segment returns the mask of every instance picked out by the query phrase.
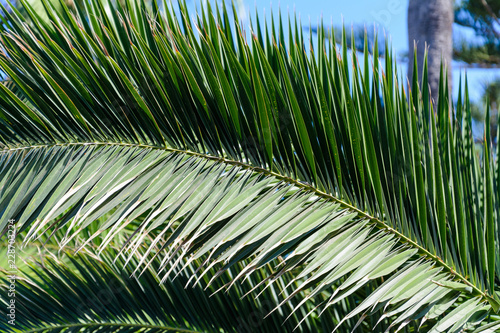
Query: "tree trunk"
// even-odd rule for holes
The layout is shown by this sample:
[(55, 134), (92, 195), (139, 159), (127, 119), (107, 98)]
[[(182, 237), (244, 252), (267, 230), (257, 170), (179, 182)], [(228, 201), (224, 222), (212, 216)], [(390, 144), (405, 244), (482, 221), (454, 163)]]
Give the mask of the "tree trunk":
[(422, 71), (425, 49), (426, 45), (429, 48), (428, 53), (428, 81), (432, 98), (436, 100), (438, 94), (439, 88), (440, 65), (442, 60), (447, 67), (448, 82), (451, 88), (451, 70), (452, 48), (452, 26), (454, 17), (452, 0), (410, 0), (408, 8), (408, 28), (409, 56), (408, 77), (411, 85), (413, 73), (414, 47), (416, 43), (417, 49), (418, 76), (421, 84)]

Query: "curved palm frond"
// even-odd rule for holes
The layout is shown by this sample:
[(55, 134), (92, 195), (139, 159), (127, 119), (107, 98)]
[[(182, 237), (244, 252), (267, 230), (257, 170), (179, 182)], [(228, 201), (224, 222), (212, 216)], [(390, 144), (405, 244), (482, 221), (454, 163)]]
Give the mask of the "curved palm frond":
[[(272, 287), (262, 291), (261, 296), (257, 299), (242, 296), (256, 285), (252, 277), (226, 293), (218, 293), (212, 296), (202, 289), (207, 281), (202, 281), (192, 288), (183, 288), (196, 267), (191, 265), (174, 279), (160, 284), (154, 270), (147, 269), (139, 278), (130, 278), (131, 270), (123, 269), (125, 260), (119, 257), (114, 263), (112, 254), (117, 255), (117, 251), (109, 250), (98, 260), (84, 255), (68, 256), (63, 263), (53, 258), (46, 258), (42, 261), (30, 264), (32, 273), (25, 269), (26, 276), (16, 280), (16, 307), (17, 315), (15, 327), (2, 320), (0, 327), (3, 332), (12, 332), (14, 328), (23, 332), (129, 332), (213, 332), (217, 331), (232, 332), (250, 332), (257, 328), (262, 332), (285, 332), (292, 331), (299, 320), (294, 316), (285, 321), (291, 309), (285, 308), (264, 318), (274, 305), (276, 296), (281, 291)], [(314, 320), (308, 320), (303, 327), (307, 330), (312, 328), (321, 329)], [(218, 283), (231, 280), (231, 271), (226, 271)], [(8, 299), (8, 289), (1, 288), (0, 293), (2, 299)], [(10, 284), (9, 276), (3, 278), (3, 284)], [(2, 305), (2, 316), (7, 315)]]
[[(191, 282), (210, 276), (209, 283), (245, 262), (225, 288), (251, 276), (259, 269), (270, 264), (274, 270), (259, 281), (269, 287), (281, 283), (284, 275), (294, 273), (297, 287), (279, 306), (300, 299), (293, 310), (312, 300), (321, 299), (305, 317), (330, 309), (368, 284), (372, 291), (350, 307), (345, 319), (356, 316), (389, 318), (395, 331), (415, 320), (439, 319), (431, 331), (460, 331), (499, 309), (495, 282), (497, 277), (499, 169), (486, 139), (481, 161), (474, 152), (468, 96), (460, 100), (452, 118), (446, 81), (442, 85), (435, 111), (429, 97), (424, 70), (422, 91), (418, 89), (416, 74), (409, 96), (399, 84), (391, 55), (386, 51), (385, 73), (376, 55), (371, 61), (366, 51), (361, 70), (355, 53), (349, 65), (345, 37), (340, 58), (334, 42), (325, 45), (325, 28), (318, 29), (317, 55), (312, 46), (308, 56), (298, 22), (289, 23), (286, 36), (280, 15), (278, 28), (257, 22), (250, 42), (238, 26), (238, 18), (230, 19), (226, 9), (203, 7), (194, 25), (184, 3), (177, 12), (167, 3), (147, 9), (143, 2), (127, 2), (125, 9), (104, 1), (90, 1), (73, 13), (64, 6), (61, 14), (44, 1), (50, 22), (40, 19), (27, 3), (30, 24), (17, 12), (7, 13), (2, 26), (0, 68), (16, 86), (0, 85), (0, 144), (3, 149), (0, 158), (0, 229), (4, 229), (8, 219), (14, 219), (28, 241), (63, 225), (69, 225), (68, 241), (91, 224), (99, 225), (88, 241), (107, 231), (99, 249), (103, 251), (114, 235), (137, 217), (146, 216), (135, 233), (122, 245), (130, 263), (139, 255), (133, 272), (147, 271), (156, 261), (163, 280), (204, 257)], [(138, 250), (148, 235), (160, 229), (143, 255)], [(95, 221), (106, 214), (111, 214), (103, 223)]]
[[(4, 283), (0, 291), (0, 300), (9, 302), (15, 293), (15, 308), (17, 315), (13, 325), (7, 321), (0, 328), (7, 332), (71, 332), (76, 331), (89, 332), (112, 332), (197, 331), (252, 332), (256, 330), (263, 332), (316, 331), (330, 331), (348, 314), (350, 305), (364, 296), (354, 294), (339, 302), (340, 307), (331, 307), (322, 315), (327, 321), (313, 316), (302, 317), (315, 306), (309, 300), (295, 312), (294, 308), (300, 300), (291, 301), (274, 313), (268, 313), (298, 285), (292, 273), (286, 273), (281, 276), (279, 283), (266, 287), (261, 283), (273, 269), (269, 265), (223, 293), (215, 292), (226, 284), (231, 283), (234, 276), (245, 266), (243, 262), (219, 274), (219, 278), (209, 284), (209, 276), (217, 272), (216, 267), (189, 288), (200, 261), (189, 264), (182, 270), (174, 268), (176, 277), (161, 282), (157, 274), (160, 264), (160, 260), (152, 260), (151, 265), (139, 276), (135, 275), (132, 268), (137, 266), (138, 256), (129, 259), (109, 243), (100, 256), (95, 256), (96, 243), (86, 241), (84, 237), (71, 239), (63, 248), (69, 252), (59, 252), (60, 243), (68, 229), (65, 225), (48, 238), (31, 242), (28, 251), (19, 252), (22, 242), (15, 242), (17, 269), (0, 270), (0, 275)], [(354, 328), (361, 316), (355, 316), (345, 321), (344, 328)], [(126, 237), (134, 232), (134, 227), (126, 226), (116, 238)], [(382, 319), (377, 325), (381, 330), (390, 326), (389, 319)], [(365, 323), (355, 331), (364, 332), (371, 331), (370, 323)], [(143, 255), (148, 246), (144, 245), (134, 251)], [(92, 232), (94, 225), (89, 225), (82, 233)], [(78, 247), (82, 248), (76, 256), (71, 255)], [(247, 297), (251, 293), (258, 294), (257, 298)], [(0, 246), (0, 255), (8, 250)], [(151, 236), (145, 244), (151, 244)], [(374, 291), (365, 287), (365, 292)], [(158, 229), (154, 234), (162, 231)]]

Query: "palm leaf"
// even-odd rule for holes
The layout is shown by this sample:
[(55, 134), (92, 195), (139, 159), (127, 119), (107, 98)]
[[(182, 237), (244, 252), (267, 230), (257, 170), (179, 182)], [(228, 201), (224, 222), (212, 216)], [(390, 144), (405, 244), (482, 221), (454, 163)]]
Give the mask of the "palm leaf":
[[(236, 12), (231, 23), (226, 9), (203, 8), (195, 23), (183, 2), (177, 12), (167, 3), (147, 9), (143, 2), (128, 2), (124, 8), (105, 1), (90, 1), (73, 14), (62, 4), (62, 13), (45, 3), (50, 22), (38, 18), (26, 3), (30, 24), (18, 12), (6, 13), (1, 39), (5, 51), (0, 56), (0, 67), (12, 83), (0, 86), (1, 183), (0, 196), (1, 230), (11, 218), (28, 241), (66, 225), (69, 230), (63, 245), (91, 225), (97, 228), (87, 239), (102, 238), (99, 251), (104, 251), (115, 235), (138, 217), (145, 217), (134, 233), (120, 245), (137, 273), (147, 270), (159, 260), (158, 273), (162, 282), (195, 263), (201, 264), (191, 277), (191, 283), (207, 277), (210, 285), (229, 270), (237, 270), (225, 289), (270, 265), (273, 271), (259, 281), (269, 287), (283, 282), (283, 275), (294, 274), (297, 288), (281, 301), (279, 308), (299, 298), (293, 310), (314, 299), (317, 305), (308, 315), (327, 311), (368, 284), (370, 292), (351, 305), (345, 320), (355, 316), (390, 318), (394, 330), (416, 320), (438, 319), (434, 330), (460, 331), (499, 309), (496, 292), (498, 228), (498, 178), (492, 174), (497, 167), (487, 141), (481, 161), (473, 150), (468, 96), (454, 118), (445, 81), (437, 104), (430, 102), (424, 70), (421, 93), (415, 79), (409, 95), (401, 85), (390, 53), (386, 50), (385, 71), (375, 57), (370, 71), (368, 53), (364, 57), (365, 71), (360, 71), (356, 54), (352, 54), (350, 71), (344, 36), (341, 58), (334, 43), (318, 42), (322, 49), (306, 53), (299, 22), (288, 26), (290, 42), (285, 45), (281, 15), (278, 28), (265, 26), (266, 36), (247, 38), (239, 26)], [(137, 250), (153, 232), (152, 240), (143, 254)]]
[[(0, 289), (0, 299), (11, 303), (13, 289), (16, 296), (15, 308), (18, 314), (14, 327), (7, 321), (0, 326), (5, 331), (54, 332), (65, 331), (104, 332), (195, 331), (227, 331), (250, 332), (256, 330), (274, 332), (297, 330), (302, 331), (320, 330), (329, 331), (348, 313), (349, 303), (355, 302), (358, 297), (350, 296), (340, 302), (341, 307), (328, 309), (324, 315), (330, 319), (326, 321), (308, 315), (302, 322), (302, 316), (315, 307), (313, 303), (307, 302), (295, 313), (291, 313), (298, 301), (292, 302), (268, 316), (274, 305), (288, 296), (285, 284), (293, 290), (298, 284), (288, 272), (281, 276), (280, 283), (265, 288), (261, 282), (272, 270), (270, 266), (231, 288), (225, 293), (215, 293), (220, 288), (232, 281), (232, 276), (240, 271), (244, 265), (238, 265), (220, 274), (219, 278), (209, 285), (207, 275), (191, 288), (184, 288), (195, 273), (200, 262), (188, 264), (185, 270), (176, 270), (176, 278), (167, 280), (161, 283), (156, 273), (160, 264), (160, 260), (153, 260), (151, 266), (139, 276), (133, 274), (133, 266), (137, 265), (137, 258), (131, 258), (133, 265), (126, 265), (127, 257), (119, 254), (114, 244), (108, 244), (103, 254), (96, 258), (94, 254), (97, 243), (86, 241), (85, 237), (74, 238), (64, 247), (68, 252), (59, 252), (59, 244), (68, 230), (63, 227), (50, 236), (30, 243), (29, 251), (35, 253), (18, 252), (22, 245), (21, 241), (14, 243), (17, 270), (11, 267), (0, 271), (5, 287)], [(114, 238), (125, 239), (136, 229), (129, 225)], [(356, 316), (345, 323), (345, 327), (354, 327), (360, 316)], [(389, 320), (383, 320), (377, 326), (389, 327)], [(90, 225), (81, 234), (91, 233), (94, 226)], [(244, 297), (251, 292), (258, 293), (258, 298)], [(142, 246), (137, 251), (143, 255), (148, 246)], [(76, 256), (70, 254), (86, 243)], [(368, 324), (361, 327), (366, 331), (371, 331)], [(0, 247), (0, 253), (7, 253), (7, 248)], [(11, 283), (14, 270), (15, 288)], [(145, 242), (150, 245), (151, 238)]]
[[(48, 258), (29, 264), (30, 269), (23, 269), (27, 276), (16, 279), (16, 310), (18, 314), (15, 327), (2, 320), (0, 328), (5, 332), (10, 332), (14, 329), (25, 332), (59, 332), (63, 331), (84, 332), (165, 332), (250, 331), (257, 326), (260, 331), (279, 332), (291, 331), (298, 320), (294, 316), (284, 324), (289, 308), (265, 318), (265, 309), (272, 309), (276, 292), (274, 288), (265, 289), (258, 299), (239, 298), (254, 286), (255, 282), (252, 278), (232, 289), (229, 293), (218, 293), (212, 297), (203, 290), (206, 280), (191, 288), (183, 287), (195, 269), (194, 265), (179, 274), (176, 279), (160, 284), (153, 270), (148, 270), (138, 278), (129, 278), (131, 271), (123, 268), (123, 257), (113, 264), (112, 254), (116, 255), (117, 251), (109, 251), (98, 260), (85, 255), (69, 256), (62, 262), (56, 259)], [(231, 279), (230, 270), (221, 277), (220, 284)], [(8, 298), (7, 289), (2, 289), (0, 293), (4, 299)], [(318, 327), (314, 320), (310, 320), (306, 326)], [(10, 284), (8, 276), (3, 278), (3, 283)], [(6, 312), (2, 309), (2, 315), (7, 316)]]

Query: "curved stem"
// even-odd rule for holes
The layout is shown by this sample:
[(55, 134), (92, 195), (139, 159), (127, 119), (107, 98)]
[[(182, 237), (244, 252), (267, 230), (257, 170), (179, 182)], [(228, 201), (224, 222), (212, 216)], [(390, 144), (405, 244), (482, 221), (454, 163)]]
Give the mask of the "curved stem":
[(46, 148), (57, 146), (83, 146), (87, 145), (106, 146), (119, 146), (143, 148), (163, 150), (172, 152), (206, 159), (226, 164), (240, 167), (244, 169), (267, 175), (294, 185), (295, 186), (312, 192), (318, 196), (337, 203), (343, 207), (357, 213), (359, 217), (369, 220), (373, 224), (380, 230), (384, 230), (395, 235), (401, 242), (417, 249), (420, 255), (433, 261), (435, 265), (441, 267), (447, 272), (452, 275), (461, 282), (469, 286), (473, 289), (473, 293), (480, 296), (484, 300), (488, 302), (492, 297), (474, 285), (452, 267), (445, 262), (438, 256), (433, 254), (410, 238), (393, 228), (377, 217), (373, 216), (368, 213), (363, 211), (347, 202), (332, 195), (322, 191), (309, 184), (300, 182), (300, 181), (260, 167), (256, 167), (244, 162), (231, 160), (224, 158), (191, 151), (173, 148), (141, 144), (135, 144), (108, 142), (78, 142), (74, 143), (53, 144), (43, 145), (38, 145), (0, 149), (0, 151), (11, 151), (27, 149)]

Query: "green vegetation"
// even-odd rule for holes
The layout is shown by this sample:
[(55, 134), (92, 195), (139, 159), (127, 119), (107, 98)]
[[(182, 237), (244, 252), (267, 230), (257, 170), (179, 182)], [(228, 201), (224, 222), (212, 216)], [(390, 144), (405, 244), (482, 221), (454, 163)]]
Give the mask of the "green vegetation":
[(455, 22), (459, 25), (473, 30), (478, 40), (474, 42), (463, 40), (457, 40), (454, 47), (454, 58), (476, 66), (489, 67), (497, 67), (500, 63), (500, 48), (499, 39), (500, 33), (499, 28), (500, 0), (462, 0), (456, 2), (455, 9)]
[[(251, 34), (241, 31), (234, 8), (203, 6), (195, 17), (182, 2), (178, 11), (165, 4), (127, 1), (123, 7), (103, 0), (92, 0), (70, 11), (62, 2), (58, 12), (46, 1), (47, 20), (25, 3), (28, 20), (18, 11), (6, 12), (1, 33), (0, 69), (8, 77), (0, 86), (0, 229), (7, 230), (9, 219), (14, 219), (18, 231), (15, 246), (40, 247), (19, 270), (16, 292), (16, 326), (0, 320), (1, 332), (230, 332), (234, 331), (269, 332), (330, 332), (383, 332), (387, 331), (424, 332), (491, 332), (500, 327), (499, 274), (500, 169), (490, 139), (488, 109), (481, 155), (474, 149), (471, 109), (466, 88), (454, 109), (445, 80), (441, 81), (438, 101), (430, 103), (425, 65), (420, 89), (417, 74), (406, 91), (387, 48), (381, 64), (376, 40), (361, 60), (348, 53), (345, 32), (340, 46), (324, 37), (336, 35), (318, 27), (316, 50), (309, 45), (296, 18), (279, 17), (267, 26), (256, 16)], [(5, 319), (9, 299), (7, 270), (3, 271), (0, 314)]]

